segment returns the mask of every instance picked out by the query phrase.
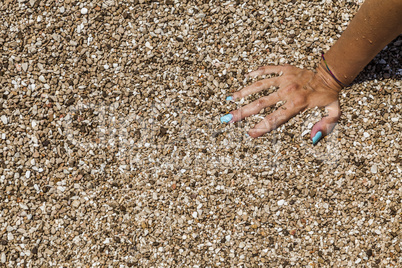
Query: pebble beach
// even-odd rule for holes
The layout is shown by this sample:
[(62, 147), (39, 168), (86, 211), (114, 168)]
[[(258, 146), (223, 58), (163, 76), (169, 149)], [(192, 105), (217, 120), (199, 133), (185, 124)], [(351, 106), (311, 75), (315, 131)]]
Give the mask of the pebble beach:
[(402, 167), (401, 163), (402, 129), (402, 35), (395, 39), (373, 59), (351, 85), (340, 92), (342, 116), (333, 132), (314, 146), (310, 138), (310, 129), (327, 112), (319, 108), (306, 110), (272, 132), (256, 139), (246, 136), (247, 131), (281, 104), (234, 124), (222, 124), (219, 119), (223, 115), (276, 90), (272, 88), (236, 102), (226, 101), (228, 96), (259, 79), (244, 78), (246, 73), (268, 64), (288, 64), (307, 69), (316, 69), (322, 53), (328, 51), (345, 29), (363, 1), (261, 1), (95, 0), (87, 1), (65, 0), (3, 0), (0, 4), (0, 267), (402, 267)]

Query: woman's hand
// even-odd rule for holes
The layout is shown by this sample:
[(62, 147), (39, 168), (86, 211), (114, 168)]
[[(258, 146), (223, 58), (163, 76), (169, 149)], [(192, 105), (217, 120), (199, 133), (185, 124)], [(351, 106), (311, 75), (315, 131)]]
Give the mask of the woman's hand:
[(311, 138), (315, 145), (320, 138), (330, 133), (333, 129), (341, 114), (338, 97), (341, 86), (327, 73), (322, 64), (320, 64), (316, 72), (302, 69), (290, 65), (278, 66), (269, 66), (261, 67), (257, 70), (250, 73), (246, 76), (251, 77), (260, 76), (266, 74), (280, 74), (277, 77), (261, 80), (233, 94), (228, 100), (237, 100), (271, 87), (279, 87), (277, 91), (267, 96), (265, 96), (237, 110), (231, 112), (221, 118), (221, 122), (231, 123), (239, 121), (248, 116), (259, 113), (262, 109), (272, 106), (281, 101), (285, 103), (282, 106), (267, 116), (251, 130), (247, 133), (252, 137), (255, 138), (260, 136), (275, 129), (299, 113), (308, 108), (319, 107), (325, 107), (328, 112), (328, 115), (315, 124), (311, 132)]

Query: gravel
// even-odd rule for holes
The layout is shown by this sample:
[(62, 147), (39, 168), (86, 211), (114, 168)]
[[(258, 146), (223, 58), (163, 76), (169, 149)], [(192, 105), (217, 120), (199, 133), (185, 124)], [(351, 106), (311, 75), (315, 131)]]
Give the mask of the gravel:
[(11, 267), (85, 267), (184, 267), (241, 266), (284, 267), (288, 266), (319, 267), (402, 267), (401, 176), (401, 36), (389, 44), (366, 68), (351, 86), (339, 94), (343, 115), (333, 133), (313, 147), (308, 134), (312, 126), (323, 114), (322, 109), (312, 109), (297, 116), (276, 131), (254, 140), (244, 134), (269, 111), (235, 124), (219, 124), (220, 116), (275, 89), (270, 90), (237, 103), (225, 100), (231, 93), (253, 82), (244, 78), (244, 74), (262, 65), (287, 63), (312, 70), (318, 64), (320, 51), (327, 51), (338, 38), (358, 9), (361, 1), (228, 1), (222, 2), (133, 0), (121, 2), (113, 0), (80, 2), (73, 0), (55, 1), (24, 0), (1, 2), (0, 48), (0, 266)]

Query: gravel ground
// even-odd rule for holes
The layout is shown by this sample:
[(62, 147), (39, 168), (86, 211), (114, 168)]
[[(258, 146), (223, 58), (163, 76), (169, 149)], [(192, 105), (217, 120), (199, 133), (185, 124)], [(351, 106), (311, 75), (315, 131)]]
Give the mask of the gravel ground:
[(402, 36), (398, 37), (373, 60), (352, 85), (341, 93), (342, 118), (332, 134), (313, 147), (308, 135), (311, 127), (323, 114), (322, 109), (312, 109), (299, 115), (277, 130), (254, 140), (245, 136), (246, 131), (262, 118), (263, 113), (233, 125), (219, 124), (219, 116), (258, 97), (254, 95), (240, 103), (225, 102), (225, 97), (253, 81), (244, 79), (244, 74), (262, 65), (288, 63), (311, 70), (319, 63), (320, 51), (327, 51), (347, 26), (362, 1), (202, 1), (162, 1), (130, 0), (123, 3), (113, 0), (79, 2), (74, 0), (43, 1), (35, 0), (2, 0), (0, 6), (0, 267), (19, 267), (234, 267), (402, 267), (401, 197), (402, 193), (401, 140), (401, 50)]

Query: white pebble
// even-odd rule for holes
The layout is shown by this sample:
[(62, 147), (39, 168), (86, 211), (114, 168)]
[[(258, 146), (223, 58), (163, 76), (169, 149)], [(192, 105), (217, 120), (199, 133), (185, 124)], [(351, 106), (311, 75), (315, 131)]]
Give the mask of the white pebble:
[(8, 121), (8, 120), (7, 116), (3, 115), (2, 114), (1, 119), (4, 125), (7, 125)]
[(76, 208), (80, 206), (80, 201), (79, 200), (75, 200), (72, 202), (72, 206)]
[(146, 47), (150, 49), (154, 49), (153, 48), (148, 41), (147, 43), (146, 41), (145, 46)]
[(285, 204), (285, 200), (279, 200), (278, 203), (279, 206), (281, 206)]
[(27, 170), (25, 176), (28, 180), (30, 177), (31, 173), (28, 169), (28, 172)]
[(192, 214), (193, 218), (197, 218), (198, 214), (197, 212), (193, 212)]
[(109, 69), (109, 65), (107, 64), (105, 64), (104, 67), (105, 70)]
[(28, 63), (22, 63), (22, 69), (26, 72), (28, 68)]
[(67, 189), (65, 188), (67, 187), (59, 186), (57, 188), (58, 191), (63, 192)]
[(32, 128), (35, 128), (37, 125), (36, 121), (34, 119), (31, 124), (32, 124)]
[(364, 131), (363, 135), (366, 139), (367, 138), (370, 136), (369, 133), (365, 132)]
[(81, 14), (84, 15), (88, 13), (88, 9), (84, 7), (84, 8), (81, 9)]
[(304, 136), (310, 132), (309, 128), (308, 130), (306, 130), (303, 132), (302, 132), (301, 136), (303, 137)]
[(377, 165), (373, 165), (371, 168), (371, 173), (375, 173), (373, 174), (377, 173)]
[(2, 252), (1, 255), (0, 259), (1, 263), (5, 263), (6, 261), (6, 256), (4, 252)]
[(25, 209), (23, 210), (28, 210), (28, 209), (27, 205), (23, 204), (24, 203), (19, 203), (20, 208)]
[(14, 239), (14, 237), (12, 233), (10, 231), (10, 234), (9, 232), (7, 236), (8, 240), (9, 241), (10, 241)]
[(40, 75), (39, 77), (39, 81), (43, 82), (44, 84), (46, 81), (43, 75)]

